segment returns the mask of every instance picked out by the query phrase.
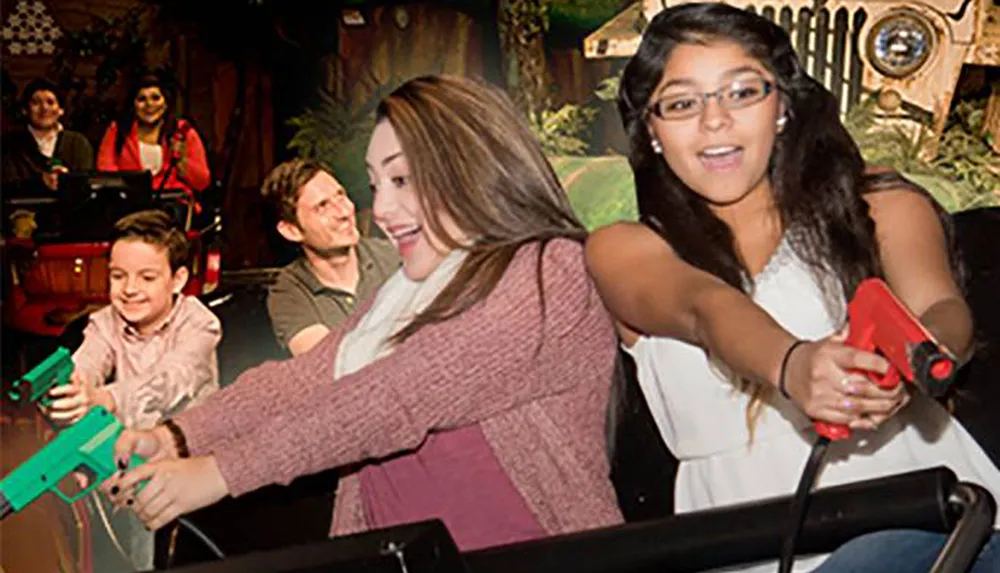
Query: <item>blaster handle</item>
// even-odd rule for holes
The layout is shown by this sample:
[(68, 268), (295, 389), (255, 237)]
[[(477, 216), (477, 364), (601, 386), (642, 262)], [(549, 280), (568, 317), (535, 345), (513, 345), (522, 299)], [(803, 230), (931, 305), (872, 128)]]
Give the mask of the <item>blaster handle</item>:
[[(862, 321), (855, 312), (849, 315), (849, 330), (845, 345), (870, 352), (876, 352), (875, 336), (877, 330), (875, 323)], [(814, 428), (819, 435), (832, 441), (848, 439), (852, 434), (848, 425), (823, 422), (814, 422)], [(865, 376), (874, 383), (885, 389), (895, 388), (900, 383), (900, 375), (895, 366), (890, 363), (889, 368), (883, 377), (874, 372), (855, 370), (851, 372)]]
[[(89, 494), (101, 484), (103, 480), (99, 479), (96, 468), (91, 468), (88, 466), (83, 466), (90, 471), (90, 475), (87, 476), (89, 480), (87, 486), (80, 491), (73, 495), (69, 495), (64, 492), (58, 487), (53, 487), (53, 492), (61, 499), (68, 504), (72, 504), (81, 499)], [(139, 457), (133, 454), (129, 467), (136, 467), (145, 461)], [(138, 486), (139, 491), (145, 485), (145, 481)]]
[[(882, 388), (891, 390), (905, 380), (912, 382), (923, 392), (934, 397), (939, 397), (946, 393), (954, 379), (958, 369), (957, 360), (939, 347), (931, 335), (894, 295), (882, 280), (873, 278), (862, 282), (848, 308), (850, 325), (846, 345), (865, 351), (883, 354), (889, 361), (889, 366), (884, 376), (871, 372), (857, 371)], [(851, 431), (847, 426), (820, 422), (815, 422), (815, 430), (822, 436), (831, 440), (842, 440), (850, 437)]]

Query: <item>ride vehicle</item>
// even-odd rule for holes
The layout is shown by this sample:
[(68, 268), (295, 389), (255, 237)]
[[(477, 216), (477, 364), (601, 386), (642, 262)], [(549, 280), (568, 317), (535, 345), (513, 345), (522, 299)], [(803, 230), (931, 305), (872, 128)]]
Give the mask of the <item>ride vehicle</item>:
[(27, 197), (5, 198), (4, 205), (10, 224), (3, 241), (3, 321), (5, 326), (19, 332), (48, 337), (59, 337), (73, 321), (108, 303), (108, 264), (111, 243), (107, 240), (118, 217), (146, 208), (162, 208), (172, 213), (185, 230), (191, 246), (190, 278), (184, 290), (188, 295), (206, 295), (218, 287), (221, 270), (220, 236), (221, 224), (218, 202), (205, 198), (218, 195), (202, 192), (200, 206), (185, 201), (186, 193), (174, 190), (153, 190), (149, 172), (87, 172), (64, 175), (57, 193)]

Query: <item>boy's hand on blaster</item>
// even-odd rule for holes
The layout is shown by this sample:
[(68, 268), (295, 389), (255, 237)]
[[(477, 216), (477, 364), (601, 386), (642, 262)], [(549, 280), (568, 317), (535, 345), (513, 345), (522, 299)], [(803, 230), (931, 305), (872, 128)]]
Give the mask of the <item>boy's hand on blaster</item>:
[(79, 420), (94, 406), (103, 406), (114, 414), (116, 405), (113, 397), (107, 389), (89, 384), (79, 372), (74, 371), (70, 378), (70, 383), (55, 387), (48, 392), (53, 401), (45, 411), (52, 420), (72, 424)]
[[(117, 482), (118, 492), (112, 495), (112, 501), (119, 506), (132, 509), (150, 530), (157, 530), (180, 516), (215, 503), (228, 494), (228, 488), (216, 463), (214, 456), (202, 456), (193, 458), (169, 459), (146, 463), (125, 473)], [(147, 482), (137, 493), (137, 486), (142, 482)]]
[(858, 371), (864, 371), (884, 375), (890, 366), (884, 357), (846, 345), (847, 333), (846, 328), (825, 339), (803, 344), (793, 350), (786, 367), (786, 388), (795, 403), (814, 420), (836, 424), (846, 424), (853, 429), (873, 430), (904, 407), (910, 399), (903, 383), (890, 390), (883, 389)]

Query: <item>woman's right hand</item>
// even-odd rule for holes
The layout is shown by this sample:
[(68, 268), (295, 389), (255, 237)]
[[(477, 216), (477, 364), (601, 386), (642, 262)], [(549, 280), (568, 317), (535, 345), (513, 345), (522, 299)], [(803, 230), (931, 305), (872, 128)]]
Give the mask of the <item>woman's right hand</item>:
[(799, 345), (788, 358), (785, 375), (785, 387), (794, 402), (814, 420), (835, 424), (845, 424), (854, 429), (875, 429), (883, 422), (898, 412), (910, 399), (903, 383), (890, 390), (881, 388), (858, 371), (870, 372), (882, 376), (890, 366), (886, 359), (876, 354), (845, 345), (846, 329), (825, 339)]
[(134, 430), (128, 429), (124, 430), (115, 443), (114, 455), (118, 469), (125, 469), (134, 454), (147, 461), (154, 461), (166, 459), (175, 459), (179, 457), (173, 437), (164, 425), (160, 425), (151, 430)]
[(105, 494), (114, 499), (121, 493), (120, 483), (129, 468), (132, 456), (137, 456), (148, 462), (163, 460), (178, 459), (179, 457), (172, 435), (162, 424), (151, 430), (138, 430), (126, 429), (122, 431), (114, 445), (114, 459), (118, 471), (113, 474), (101, 484), (101, 489)]

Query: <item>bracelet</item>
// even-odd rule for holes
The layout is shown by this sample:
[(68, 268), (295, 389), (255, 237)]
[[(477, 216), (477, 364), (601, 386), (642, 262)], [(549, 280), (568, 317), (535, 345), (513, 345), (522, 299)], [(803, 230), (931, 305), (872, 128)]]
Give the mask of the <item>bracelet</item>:
[(810, 341), (803, 339), (798, 339), (792, 344), (788, 348), (785, 353), (781, 364), (779, 378), (778, 388), (782, 396), (788, 400), (792, 399), (787, 390), (786, 385), (786, 371), (788, 362), (793, 351), (799, 346)]
[(190, 457), (190, 454), (184, 434), (180, 427), (173, 420), (168, 418), (163, 423), (163, 425), (171, 435), (179, 458), (186, 458)]

